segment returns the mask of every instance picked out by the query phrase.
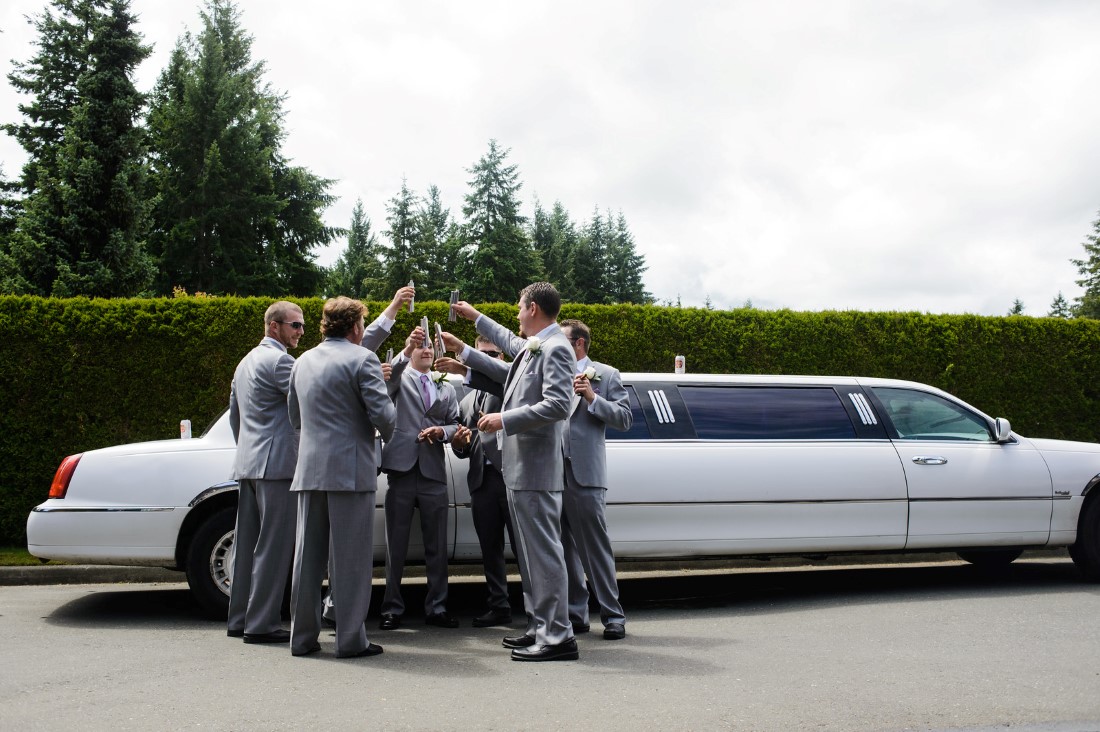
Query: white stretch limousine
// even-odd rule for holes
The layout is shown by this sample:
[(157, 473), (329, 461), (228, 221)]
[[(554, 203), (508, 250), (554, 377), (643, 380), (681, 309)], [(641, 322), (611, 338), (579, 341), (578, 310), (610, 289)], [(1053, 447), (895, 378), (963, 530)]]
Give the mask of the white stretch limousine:
[[(1100, 580), (1100, 464), (1100, 444), (1026, 438), (1012, 433), (1008, 421), (989, 417), (945, 392), (920, 384), (881, 378), (639, 374), (623, 374), (635, 416), (629, 432), (608, 432), (608, 523), (617, 558), (642, 558), (953, 550), (972, 562), (1011, 562), (1024, 548), (1065, 546), (1088, 579)], [(194, 594), (207, 611), (225, 613), (237, 487), (229, 478), (235, 447), (225, 414), (200, 438), (123, 445), (70, 456), (61, 464), (47, 500), (32, 510), (27, 523), (28, 551), (41, 558), (90, 563), (163, 566), (184, 570)], [(471, 518), (465, 462), (448, 453), (451, 505), (449, 537), (453, 562), (477, 561), (479, 549)], [(385, 558), (382, 502), (387, 481), (380, 475), (375, 533), (377, 562)], [(412, 546), (409, 557), (422, 556), (422, 548)]]

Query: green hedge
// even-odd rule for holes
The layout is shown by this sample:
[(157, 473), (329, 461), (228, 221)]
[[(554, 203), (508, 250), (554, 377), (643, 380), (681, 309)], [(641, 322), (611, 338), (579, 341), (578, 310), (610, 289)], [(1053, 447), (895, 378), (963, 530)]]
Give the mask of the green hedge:
[[(627, 371), (671, 371), (675, 354), (685, 354), (690, 372), (858, 375), (909, 379), (940, 386), (993, 415), (1007, 417), (1021, 434), (1100, 442), (1100, 415), (1096, 374), (1100, 373), (1100, 321), (901, 313), (759, 311), (748, 309), (721, 311), (625, 305), (611, 306), (567, 305), (561, 316), (583, 319), (593, 329), (593, 356)], [(0, 383), (4, 384), (4, 407), (0, 421), (0, 544), (24, 543), (27, 512), (44, 498), (54, 471), (63, 456), (112, 444), (177, 437), (179, 419), (190, 418), (197, 435), (224, 409), (235, 364), (262, 336), (262, 314), (271, 300), (254, 298), (202, 298), (91, 300), (2, 296), (0, 302)], [(388, 346), (401, 349), (404, 335), (425, 315), (446, 325), (446, 302), (417, 303), (414, 315), (403, 311)], [(317, 344), (321, 299), (298, 300), (309, 322), (300, 349)], [(482, 310), (505, 325), (515, 326), (515, 306), (491, 303)], [(463, 320), (450, 328), (460, 337), (472, 342), (473, 325)], [(385, 303), (369, 303), (371, 315), (379, 314)]]

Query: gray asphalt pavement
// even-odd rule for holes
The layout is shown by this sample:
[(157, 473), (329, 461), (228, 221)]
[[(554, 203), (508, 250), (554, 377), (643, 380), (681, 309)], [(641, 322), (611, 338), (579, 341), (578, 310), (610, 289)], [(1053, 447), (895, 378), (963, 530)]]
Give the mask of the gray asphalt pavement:
[[(222, 624), (201, 620), (182, 583), (27, 586), (0, 589), (0, 631), (4, 640), (5, 673), (0, 677), (0, 729), (229, 729), (651, 730), (739, 729), (760, 730), (1100, 730), (1100, 586), (1083, 584), (1065, 558), (1031, 558), (992, 576), (960, 563), (742, 569), (712, 568), (623, 574), (622, 591), (629, 618), (627, 640), (603, 641), (596, 632), (580, 637), (581, 660), (572, 663), (524, 664), (511, 662), (498, 642), (506, 630), (470, 628), (469, 618), (480, 609), (483, 589), (473, 576), (452, 582), (451, 609), (464, 619), (459, 630), (430, 629), (411, 617), (404, 629), (387, 634), (370, 627), (372, 640), (385, 646), (382, 657), (337, 661), (327, 635), (320, 655), (293, 659), (285, 647), (249, 646), (225, 636)], [(415, 586), (410, 589), (410, 605), (420, 601)]]

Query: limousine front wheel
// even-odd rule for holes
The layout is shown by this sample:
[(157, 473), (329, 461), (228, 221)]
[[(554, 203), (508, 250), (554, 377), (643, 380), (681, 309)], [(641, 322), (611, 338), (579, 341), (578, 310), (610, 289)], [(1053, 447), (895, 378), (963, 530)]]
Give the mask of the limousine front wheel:
[(979, 567), (997, 567), (1006, 566), (1021, 556), (1023, 549), (997, 549), (993, 550), (977, 550), (961, 551), (957, 554), (962, 560)]
[(1093, 497), (1085, 507), (1079, 522), (1077, 537), (1075, 544), (1070, 547), (1069, 552), (1075, 564), (1087, 580), (1094, 582), (1100, 582), (1100, 501)]

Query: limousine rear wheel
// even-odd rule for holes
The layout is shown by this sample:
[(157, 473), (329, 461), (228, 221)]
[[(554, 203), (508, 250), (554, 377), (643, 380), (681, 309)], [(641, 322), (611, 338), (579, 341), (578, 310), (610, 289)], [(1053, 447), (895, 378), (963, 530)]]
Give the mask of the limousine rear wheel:
[(979, 567), (997, 567), (1006, 566), (1021, 556), (1023, 549), (998, 549), (994, 550), (977, 550), (961, 551), (957, 554), (962, 560)]
[(1080, 519), (1076, 543), (1070, 547), (1069, 553), (1075, 564), (1087, 580), (1094, 582), (1100, 582), (1100, 499), (1093, 497), (1085, 507)]
[(218, 510), (209, 516), (196, 530), (188, 549), (185, 569), (190, 588), (203, 613), (211, 617), (222, 619), (227, 617), (232, 565), (233, 538), (236, 515), (235, 507), (227, 507)]

